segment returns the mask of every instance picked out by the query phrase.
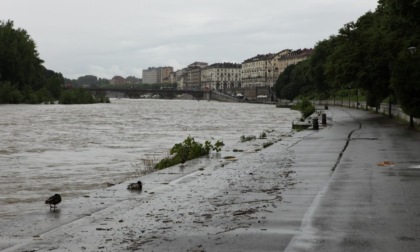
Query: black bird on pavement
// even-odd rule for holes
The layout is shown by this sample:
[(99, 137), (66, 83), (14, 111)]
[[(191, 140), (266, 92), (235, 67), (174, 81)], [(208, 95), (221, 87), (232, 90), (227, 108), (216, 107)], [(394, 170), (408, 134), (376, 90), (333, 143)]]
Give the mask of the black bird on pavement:
[(142, 182), (140, 181), (135, 182), (137, 183), (130, 183), (127, 188), (127, 189), (132, 190), (142, 190)]
[(59, 204), (61, 201), (61, 196), (59, 194), (55, 194), (45, 201), (45, 204), (49, 204), (50, 206), (50, 210), (51, 208), (55, 209), (57, 204)]

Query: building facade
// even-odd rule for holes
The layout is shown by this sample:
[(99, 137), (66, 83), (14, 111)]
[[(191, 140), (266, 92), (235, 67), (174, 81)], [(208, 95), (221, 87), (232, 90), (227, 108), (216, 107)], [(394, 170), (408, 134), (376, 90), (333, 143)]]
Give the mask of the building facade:
[(267, 70), (271, 68), (270, 64), (274, 54), (266, 54), (264, 55), (258, 55), (252, 58), (246, 60), (241, 64), (242, 66), (241, 74), (242, 78), (242, 87), (259, 87), (268, 85), (268, 79), (269, 75)]
[(173, 67), (167, 66), (163, 67), (161, 67), (161, 76), (160, 83), (171, 83), (171, 74), (173, 71)]
[(143, 75), (142, 79), (143, 83), (148, 84), (166, 83), (170, 83), (170, 75), (173, 71), (173, 67), (167, 66), (163, 67), (149, 67), (148, 69), (144, 70), (143, 71)]
[(293, 51), (289, 49), (285, 49), (273, 55), (269, 61), (268, 60), (267, 73), (267, 85), (271, 87), (273, 87), (282, 71), (280, 68), (280, 66), (279, 59), (283, 56)]
[(177, 85), (178, 89), (200, 90), (201, 88), (201, 73), (202, 69), (208, 66), (208, 63), (202, 62), (195, 62), (191, 64), (186, 68), (182, 69), (181, 73), (181, 77), (180, 77)]
[(281, 74), (289, 65), (293, 65), (308, 58), (313, 53), (313, 49), (308, 49), (304, 48), (306, 49), (299, 49), (294, 51), (290, 51), (281, 55), (280, 56), (277, 60), (279, 74)]
[(217, 90), (237, 88), (241, 88), (241, 65), (233, 63), (216, 63), (202, 69), (201, 74), (201, 89), (208, 90)]
[(114, 76), (110, 81), (110, 85), (120, 85), (127, 84), (127, 83), (126, 79), (121, 76)]
[[(211, 90), (222, 90), (242, 88), (253, 88), (262, 87), (273, 88), (279, 76), (287, 66), (297, 63), (308, 58), (312, 53), (314, 49), (302, 49), (296, 50), (286, 49), (277, 53), (273, 53), (256, 56), (246, 60), (240, 64), (230, 63), (217, 63), (210, 65), (204, 62), (195, 62), (180, 70), (174, 72), (172, 67), (160, 70), (161, 83), (176, 83), (178, 89)], [(143, 83), (147, 83), (147, 76), (143, 74)]]
[(159, 83), (159, 82), (161, 78), (161, 68), (151, 67), (147, 68), (149, 69), (143, 70), (142, 77), (143, 83), (148, 84), (154, 84)]
[(284, 70), (289, 65), (295, 64), (308, 58), (312, 53), (314, 49), (301, 49), (293, 51), (294, 50), (286, 49), (274, 54), (258, 55), (252, 58), (245, 60), (242, 64), (242, 87), (260, 87), (264, 86), (273, 87), (275, 84), (279, 76)]
[(201, 89), (201, 68), (197, 66), (193, 66), (195, 67), (189, 67), (185, 69), (184, 69), (183, 73), (184, 71), (183, 77), (184, 89), (197, 90)]

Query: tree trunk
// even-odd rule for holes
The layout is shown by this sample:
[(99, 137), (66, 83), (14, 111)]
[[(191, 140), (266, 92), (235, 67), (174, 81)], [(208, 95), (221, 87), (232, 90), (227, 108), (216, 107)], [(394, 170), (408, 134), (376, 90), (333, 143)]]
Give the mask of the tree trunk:
[(392, 115), (392, 100), (390, 96), (389, 101), (389, 107), (388, 108), (389, 112), (388, 110), (389, 114), (389, 118), (390, 118), (394, 117)]

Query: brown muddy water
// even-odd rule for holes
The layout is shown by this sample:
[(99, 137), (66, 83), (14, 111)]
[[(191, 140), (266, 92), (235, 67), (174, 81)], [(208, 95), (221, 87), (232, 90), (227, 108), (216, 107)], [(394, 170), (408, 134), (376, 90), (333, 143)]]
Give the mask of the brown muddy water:
[[(271, 105), (210, 102), (206, 101), (113, 99), (111, 104), (77, 105), (0, 105), (0, 218), (5, 219), (27, 214), (44, 207), (44, 200), (58, 191), (65, 198), (81, 197), (97, 189), (105, 188), (107, 183), (120, 183), (139, 176), (147, 168), (143, 161), (156, 161), (165, 156), (173, 145), (182, 141), (190, 135), (200, 142), (222, 140), (225, 144), (222, 155), (236, 155), (236, 150), (251, 151), (258, 148), (265, 141), (275, 141), (291, 132), (291, 121), (299, 116), (298, 112), (287, 109), (279, 109)], [(258, 137), (263, 131), (267, 132), (268, 140), (242, 143), (239, 141), (241, 136), (254, 135)]]

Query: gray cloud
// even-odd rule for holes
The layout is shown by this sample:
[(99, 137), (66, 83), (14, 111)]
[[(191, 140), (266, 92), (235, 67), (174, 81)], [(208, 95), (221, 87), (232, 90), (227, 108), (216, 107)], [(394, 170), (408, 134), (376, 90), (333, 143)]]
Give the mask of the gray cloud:
[(53, 0), (3, 0), (0, 10), (0, 16), (4, 19), (12, 19), (16, 26), (25, 29), (37, 43), (41, 58), (45, 60), (46, 67), (62, 73), (67, 77), (74, 78), (82, 75), (91, 74), (107, 78), (117, 75), (127, 76), (132, 75), (140, 77), (142, 70), (148, 67), (169, 65), (179, 69), (195, 61), (204, 61), (211, 63), (227, 61), (240, 62), (257, 54), (276, 52), (288, 48), (294, 49), (313, 46), (319, 41), (327, 38), (338, 31), (346, 22), (354, 21), (369, 10), (374, 10), (377, 4), (377, 0), (263, 0), (259, 1), (219, 0), (205, 1), (201, 0), (88, 0), (57, 1)]

